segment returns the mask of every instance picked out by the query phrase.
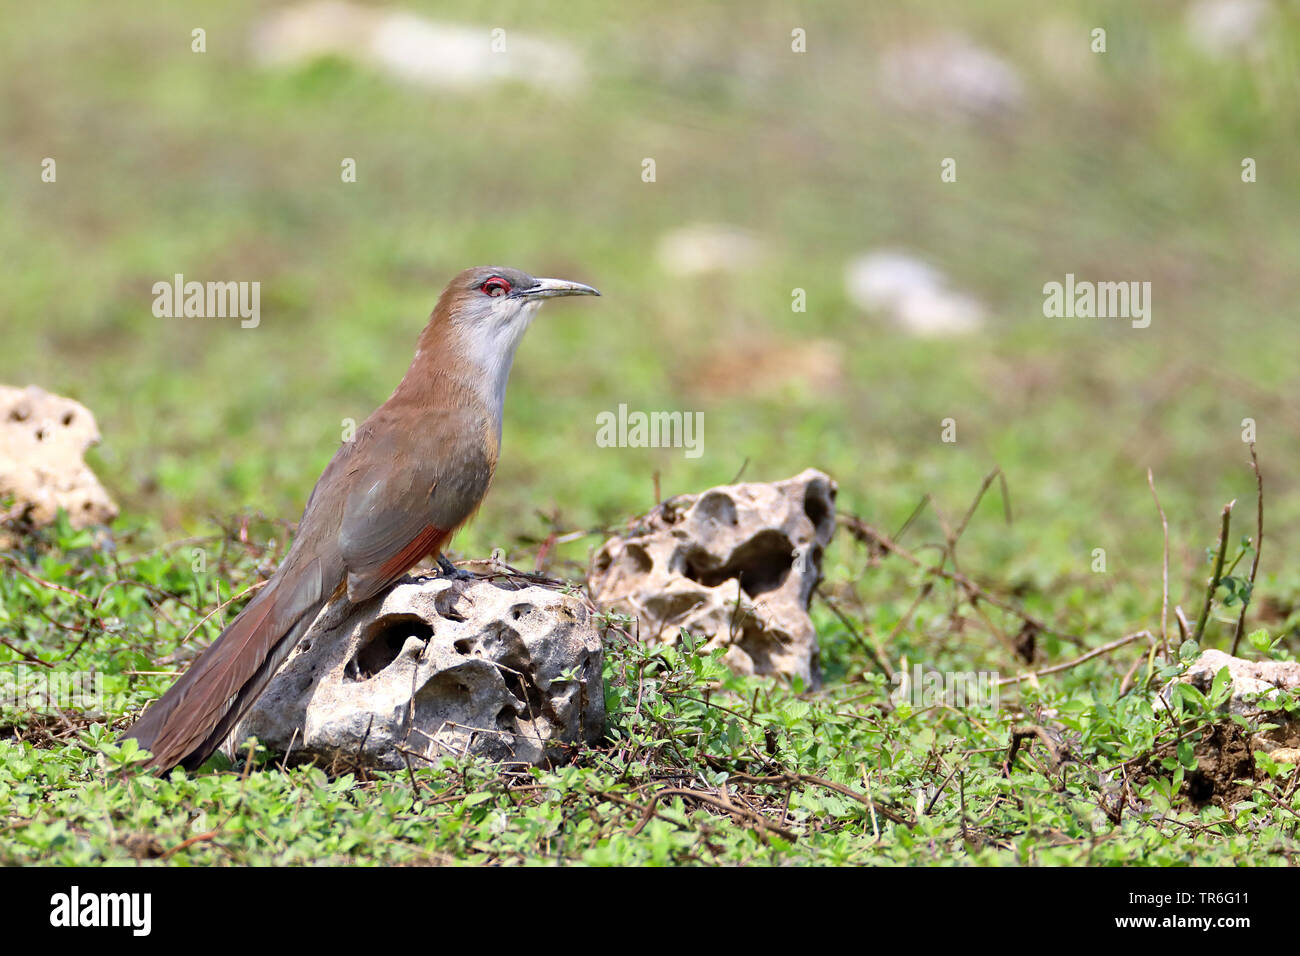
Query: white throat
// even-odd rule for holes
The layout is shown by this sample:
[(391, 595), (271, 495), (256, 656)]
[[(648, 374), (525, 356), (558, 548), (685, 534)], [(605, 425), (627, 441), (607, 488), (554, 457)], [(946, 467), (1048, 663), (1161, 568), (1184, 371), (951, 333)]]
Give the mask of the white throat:
[(507, 384), (517, 348), (542, 302), (525, 302), (517, 311), (511, 310), (512, 314), (487, 316), (465, 329), (466, 357), (478, 373), (475, 383), (481, 398), (494, 415), (499, 441)]

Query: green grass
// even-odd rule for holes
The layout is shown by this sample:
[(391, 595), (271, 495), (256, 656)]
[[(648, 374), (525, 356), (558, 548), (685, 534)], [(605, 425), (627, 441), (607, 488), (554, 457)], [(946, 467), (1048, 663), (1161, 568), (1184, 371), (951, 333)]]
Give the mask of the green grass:
[[(1253, 532), (1254, 483), (1240, 421), (1257, 420), (1268, 524), (1249, 627), (1266, 627), (1281, 656), (1297, 651), (1299, 574), (1285, 559), (1300, 546), (1300, 401), (1294, 392), (1297, 307), (1300, 15), (1281, 5), (1256, 57), (1209, 60), (1187, 42), (1181, 6), (1088, 2), (870, 5), (838, 0), (795, 12), (786, 4), (534, 3), (408, 4), (435, 16), (548, 34), (577, 46), (596, 80), (574, 95), (553, 98), (517, 85), (451, 95), (408, 89), (339, 59), (277, 72), (253, 67), (245, 43), (262, 5), (54, 2), (9, 10), (0, 40), (0, 381), (68, 394), (94, 410), (104, 439), (90, 461), (123, 509), (112, 554), (66, 533), (11, 561), (94, 600), (119, 577), (152, 587), (112, 586), (97, 607), (3, 567), (0, 664), (25, 675), (19, 652), (104, 675), (112, 702), (105, 718), (5, 716), (26, 743), (0, 742), (0, 860), (130, 858), (122, 834), (147, 831), (163, 849), (222, 825), (221, 835), (172, 854), (170, 862), (442, 859), (686, 861), (1268, 862), (1293, 849), (1268, 779), (1245, 817), (1191, 832), (1210, 810), (1162, 807), (1154, 774), (1140, 814), (1112, 826), (1095, 799), (1110, 792), (1095, 772), (1152, 748), (1162, 730), (1149, 713), (1158, 677), (1118, 695), (1138, 645), (1004, 695), (1004, 712), (980, 727), (962, 715), (887, 713), (877, 671), (837, 617), (815, 606), (829, 688), (811, 699), (771, 686), (731, 681), (714, 697), (758, 724), (679, 698), (656, 699), (660, 723), (631, 717), (612, 688), (611, 747), (516, 794), (486, 766), (329, 781), (308, 769), (157, 781), (100, 764), (93, 720), (119, 725), (171, 679), (146, 675), (214, 605), (254, 581), (260, 556), (227, 533), (235, 514), (293, 522), (349, 418), (360, 420), (390, 393), (441, 286), (460, 267), (491, 261), (596, 284), (603, 299), (549, 305), (522, 345), (508, 398), (501, 465), (491, 497), (454, 549), (478, 557), (498, 546), (525, 565), (548, 532), (612, 526), (652, 505), (656, 472), (664, 496), (733, 479), (778, 479), (816, 465), (838, 478), (841, 507), (892, 533), (931, 495), (903, 542), (919, 553), (961, 515), (994, 465), (1007, 475), (1013, 522), (990, 492), (960, 540), (961, 569), (1091, 647), (1159, 623), (1162, 534), (1145, 475), (1150, 467), (1169, 521), (1171, 600), (1196, 617), (1223, 502), (1238, 499), (1232, 540)], [(923, 580), (896, 560), (876, 561), (842, 533), (828, 556), (828, 593), (891, 662), (1010, 674), (1071, 660), (1082, 648), (1042, 635), (1033, 665), (1019, 661), (942, 585), (898, 629)], [(952, 122), (890, 111), (873, 94), (875, 59), (889, 44), (943, 30), (962, 30), (1013, 62), (1026, 79), (1027, 108), (1002, 122)], [(987, 329), (962, 341), (915, 340), (847, 302), (841, 274), (853, 255), (883, 245), (915, 250), (991, 306)], [(791, 797), (790, 839), (731, 829), (715, 810), (669, 802), (633, 837), (649, 773), (753, 772), (753, 745), (776, 767), (871, 791), (912, 824), (873, 823), (857, 803), (802, 784)], [(770, 255), (752, 272), (686, 279), (667, 274), (654, 259), (661, 233), (697, 221), (733, 222), (764, 238)], [(1043, 319), (1042, 284), (1065, 275), (1153, 281), (1153, 325)], [(262, 325), (152, 317), (151, 284), (174, 275), (262, 282)], [(596, 447), (596, 415), (617, 406), (704, 411), (705, 454)], [(1048, 708), (1076, 721), (1083, 769), (1045, 770), (1040, 751), (1000, 776), (1010, 729)], [(748, 347), (781, 354), (811, 339), (828, 341), (839, 367), (783, 377), (719, 371)], [(1086, 38), (1096, 25), (1108, 28), (1109, 53), (1065, 56), (1050, 37)], [(550, 569), (577, 578), (600, 536), (562, 546)], [(1237, 608), (1216, 607), (1203, 643), (1226, 647)], [(916, 787), (937, 787), (955, 770), (929, 814), (915, 814)], [(189, 537), (214, 553), (204, 574), (190, 572)], [(613, 651), (609, 677), (641, 664), (637, 651)], [(808, 29), (809, 53), (788, 53), (793, 25)], [(757, 727), (779, 727), (780, 749), (768, 755)], [(254, 519), (253, 545), (287, 532)], [(940, 183), (939, 161), (957, 157), (958, 183)], [(358, 159), (358, 183), (339, 182), (343, 156)], [(1240, 182), (1241, 157), (1258, 160), (1259, 182)], [(208, 30), (208, 53), (189, 52), (193, 27)], [(956, 781), (964, 779), (968, 836), (963, 842)], [(58, 183), (39, 181), (44, 156), (57, 158)], [(940, 442), (940, 421), (957, 418), (958, 443)], [(784, 801), (783, 789), (748, 784), (762, 801)], [(808, 290), (808, 312), (790, 312), (792, 288)], [(644, 156), (657, 158), (658, 182), (640, 182)], [(687, 657), (654, 665), (693, 674)], [(644, 740), (640, 763), (617, 755)]]
[[(817, 608), (828, 682), (816, 693), (763, 678), (739, 678), (685, 635), (677, 647), (646, 647), (627, 638), (627, 619), (605, 618), (607, 739), (549, 770), (518, 770), (468, 758), (397, 773), (284, 766), (253, 753), (234, 767), (219, 755), (195, 775), (177, 770), (164, 780), (138, 770), (143, 754), (132, 740), (120, 744), (113, 728), (171, 682), (153, 661), (219, 630), (204, 609), (254, 580), (278, 553), (260, 545), (262, 526), (244, 541), (237, 526), (213, 538), (131, 556), (108, 550), (63, 522), (19, 555), (3, 556), (10, 573), (0, 580), (6, 649), (32, 664), (14, 670), (0, 709), (0, 862), (248, 864), (412, 863), (771, 864), (1258, 864), (1287, 862), (1297, 850), (1294, 767), (1263, 756), (1217, 776), (1198, 762), (1213, 754), (1210, 736), (1246, 722), (1222, 716), (1227, 670), (1208, 695), (1186, 688), (1166, 708), (1156, 694), (1198, 651), (1190, 640), (1163, 664), (1152, 636), (1052, 675), (1001, 689), (1001, 703), (945, 701), (896, 692), (867, 649), (887, 633), (902, 631), (887, 653), (899, 671), (995, 671), (1007, 658), (979, 621), (1009, 633), (1022, 614), (970, 603), (955, 585), (939, 584), (899, 629), (916, 582), (898, 559), (869, 560), (878, 593), (863, 598), (842, 575), (867, 554), (841, 535), (831, 602)], [(101, 674), (103, 699), (74, 708), (47, 705), (36, 696), (50, 675)], [(1037, 637), (1047, 661), (1080, 656), (1074, 638), (1047, 631)], [(1290, 658), (1281, 640), (1260, 629), (1247, 644), (1251, 654)], [(849, 598), (870, 609), (857, 621), (830, 612)], [(1048, 728), (1053, 742), (1032, 746), (1039, 726)], [(195, 546), (208, 558), (204, 571), (194, 571)], [(1297, 708), (1285, 694), (1268, 709)], [(1008, 750), (1014, 736), (1028, 736), (1029, 744)], [(1027, 609), (1051, 597), (1034, 593)]]

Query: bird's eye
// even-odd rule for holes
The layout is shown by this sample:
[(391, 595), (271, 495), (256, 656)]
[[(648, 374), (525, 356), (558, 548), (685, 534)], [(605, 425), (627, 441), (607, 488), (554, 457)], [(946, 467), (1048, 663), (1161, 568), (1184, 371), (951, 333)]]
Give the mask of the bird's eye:
[(509, 282), (503, 278), (495, 276), (485, 281), (480, 288), (483, 293), (491, 297), (499, 297), (507, 294), (511, 291), (511, 286)]

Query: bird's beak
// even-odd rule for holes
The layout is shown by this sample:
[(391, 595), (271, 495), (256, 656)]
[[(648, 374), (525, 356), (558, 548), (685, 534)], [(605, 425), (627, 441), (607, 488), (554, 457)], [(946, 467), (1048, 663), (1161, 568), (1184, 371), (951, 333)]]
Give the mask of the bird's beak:
[(572, 281), (549, 278), (540, 278), (537, 285), (526, 289), (518, 290), (514, 295), (526, 299), (539, 299), (553, 297), (581, 295), (600, 295), (599, 291), (590, 286)]

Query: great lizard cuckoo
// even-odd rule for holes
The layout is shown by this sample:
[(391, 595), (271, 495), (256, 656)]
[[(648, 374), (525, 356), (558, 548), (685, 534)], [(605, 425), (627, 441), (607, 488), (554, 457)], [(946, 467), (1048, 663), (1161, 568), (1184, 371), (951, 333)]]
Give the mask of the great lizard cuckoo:
[(575, 282), (534, 277), (516, 269), (478, 266), (458, 274), (443, 291), (419, 340), (413, 361), (393, 393), (334, 454), (309, 497), (291, 547), (273, 577), (158, 701), (148, 708), (127, 734), (153, 753), (149, 766), (164, 770), (178, 765), (192, 769), (203, 763), (231, 732), (326, 604), (339, 599), (357, 604), (379, 594), (425, 557), (437, 557), (444, 571), (454, 570), (441, 554), (452, 535), (475, 514), (487, 493), (498, 460), (506, 386), (518, 344), (542, 303), (549, 297), (600, 294), (592, 287)]

